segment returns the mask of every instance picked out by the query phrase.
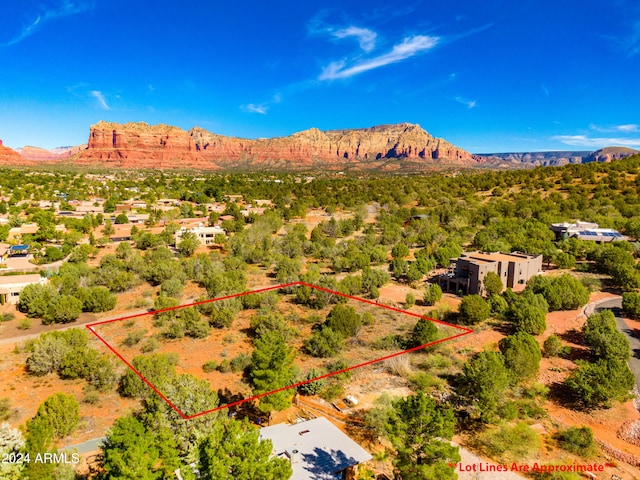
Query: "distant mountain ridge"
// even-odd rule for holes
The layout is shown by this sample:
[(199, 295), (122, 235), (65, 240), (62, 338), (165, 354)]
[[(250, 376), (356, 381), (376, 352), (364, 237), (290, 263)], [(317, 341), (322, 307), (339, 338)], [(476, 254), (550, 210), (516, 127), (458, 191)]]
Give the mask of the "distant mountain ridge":
[(440, 138), (435, 138), (417, 124), (406, 123), (381, 125), (365, 128), (322, 130), (312, 128), (283, 137), (247, 139), (216, 134), (196, 126), (187, 131), (171, 125), (149, 125), (143, 122), (115, 123), (101, 121), (91, 127), (87, 144), (73, 147), (61, 147), (49, 150), (29, 146), (14, 150), (0, 144), (0, 165), (37, 165), (54, 162), (115, 168), (126, 168), (222, 170), (268, 171), (273, 170), (341, 170), (407, 173), (451, 167), (522, 168), (534, 166), (559, 166), (573, 163), (606, 162), (623, 158), (640, 152), (626, 147), (607, 147), (594, 152), (580, 151), (516, 152), (475, 155)]
[(640, 151), (625, 147), (617, 147), (613, 146), (604, 148), (594, 151), (554, 151), (532, 152), (520, 152), (477, 154), (476, 155), (485, 159), (487, 163), (493, 165), (501, 163), (506, 163), (514, 165), (553, 166), (560, 166), (568, 164), (573, 164), (597, 162), (609, 162), (613, 160), (618, 160), (636, 154), (640, 153)]
[(407, 167), (417, 167), (421, 164), (452, 164), (462, 166), (475, 165), (480, 159), (441, 138), (435, 138), (418, 125), (406, 123), (366, 128), (322, 131), (314, 127), (288, 136), (252, 140), (215, 134), (199, 127), (192, 128), (188, 132), (177, 127), (166, 125), (151, 126), (145, 123), (128, 123), (124, 124), (101, 122), (91, 127), (87, 148), (72, 159), (75, 164), (92, 164), (128, 168), (198, 168), (208, 170), (224, 170), (238, 168), (250, 170), (297, 169), (310, 169), (317, 168), (340, 169), (347, 167), (366, 170), (380, 168), (384, 169), (403, 170)]

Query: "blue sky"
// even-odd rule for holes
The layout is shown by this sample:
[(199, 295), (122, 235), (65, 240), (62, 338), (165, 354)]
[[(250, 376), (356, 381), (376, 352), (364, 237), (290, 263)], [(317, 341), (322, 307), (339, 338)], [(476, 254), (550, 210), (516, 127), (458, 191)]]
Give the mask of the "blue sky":
[(375, 0), (239, 2), (140, 0), (26, 0), (5, 3), (0, 20), (0, 139), (13, 148), (31, 144), (48, 148), (86, 143), (90, 125), (99, 121), (166, 123), (187, 129), (197, 125), (216, 133), (251, 138), (281, 136), (312, 127), (323, 129), (366, 127), (386, 123), (411, 122), (474, 153), (511, 151), (592, 150), (611, 144), (640, 148), (640, 4), (637, 0), (488, 0), (383, 2)]

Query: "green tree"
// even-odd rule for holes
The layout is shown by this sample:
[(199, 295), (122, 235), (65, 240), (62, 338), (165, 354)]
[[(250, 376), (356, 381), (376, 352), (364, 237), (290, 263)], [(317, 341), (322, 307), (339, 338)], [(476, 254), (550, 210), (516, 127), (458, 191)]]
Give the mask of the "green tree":
[[(34, 460), (38, 454), (42, 454), (48, 452), (54, 437), (54, 427), (45, 419), (37, 416), (27, 422), (27, 432), (24, 451)], [(56, 464), (49, 462), (39, 462), (31, 461), (25, 467), (23, 471), (23, 478), (32, 479), (46, 479), (53, 478), (53, 472)]]
[(126, 214), (124, 213), (119, 213), (115, 218), (115, 224), (125, 224), (129, 223), (129, 220)]
[[(287, 345), (283, 337), (276, 332), (264, 334), (254, 340), (254, 348), (252, 356), (252, 364), (250, 370), (250, 375), (253, 386), (253, 393), (257, 395), (288, 386), (294, 378), (293, 362), (295, 358), (295, 350)], [(291, 404), (293, 390), (284, 390), (261, 398), (259, 407), (262, 411), (283, 410)]]
[(409, 249), (405, 244), (399, 243), (394, 246), (391, 251), (391, 254), (393, 258), (404, 258), (408, 257), (410, 253)]
[(158, 468), (161, 461), (156, 442), (155, 432), (148, 431), (141, 422), (131, 416), (117, 419), (110, 431), (102, 447), (103, 459), (102, 466), (104, 471), (99, 477), (105, 479), (132, 480), (136, 479), (145, 480), (153, 480), (162, 478), (160, 469)]
[(516, 334), (503, 338), (499, 343), (499, 348), (504, 358), (505, 367), (507, 368), (515, 383), (530, 379), (538, 373), (540, 361), (542, 356), (539, 344), (534, 337), (525, 332), (517, 332)]
[(485, 288), (485, 292), (488, 297), (500, 294), (504, 288), (502, 281), (497, 273), (493, 272), (488, 272), (485, 276), (483, 283)]
[(313, 333), (312, 336), (305, 340), (304, 345), (306, 351), (313, 356), (323, 358), (331, 357), (339, 353), (344, 348), (344, 338), (340, 334), (335, 332), (330, 328), (324, 325), (320, 330)]
[(567, 273), (561, 276), (552, 278), (541, 276), (532, 277), (527, 284), (527, 289), (532, 291), (536, 294), (542, 294), (548, 304), (551, 311), (576, 309), (581, 306), (585, 305), (589, 299), (589, 293), (585, 286), (578, 280)]
[(353, 307), (342, 304), (338, 304), (333, 307), (327, 316), (325, 324), (334, 331), (346, 339), (347, 338), (356, 336), (362, 325), (362, 318)]
[(622, 307), (626, 315), (630, 318), (636, 319), (640, 318), (640, 294), (636, 292), (624, 292), (622, 295)]
[(114, 309), (118, 298), (114, 295), (105, 287), (97, 286), (99, 287), (93, 287), (89, 289), (88, 294), (83, 300), (83, 310), (85, 311), (97, 313), (98, 312), (105, 312)]
[(437, 284), (428, 284), (425, 288), (424, 292), (423, 299), (424, 304), (428, 306), (432, 306), (438, 301), (442, 298), (443, 293), (441, 287)]
[(452, 445), (447, 441), (452, 438), (455, 424), (453, 409), (449, 406), (437, 403), (435, 399), (427, 396), (421, 391), (413, 395), (396, 400), (385, 425), (387, 434), (397, 452), (394, 463), (403, 479), (439, 479), (444, 480), (457, 478), (455, 471), (455, 464), (461, 460), (457, 447)]
[(102, 232), (105, 237), (110, 237), (115, 233), (115, 229), (113, 226), (112, 221), (108, 218), (107, 218), (104, 223), (104, 228), (103, 226)]
[(517, 331), (534, 335), (538, 335), (542, 333), (546, 330), (546, 313), (538, 307), (520, 302), (510, 312), (511, 319)]
[(509, 384), (509, 374), (504, 362), (504, 358), (500, 352), (487, 351), (479, 353), (464, 364), (461, 385), (461, 393), (476, 406), (476, 416), (487, 422), (492, 421), (502, 400), (503, 394)]
[(410, 348), (421, 346), (435, 341), (438, 337), (438, 329), (434, 323), (434, 322), (424, 319), (420, 319), (415, 325), (411, 334), (409, 345)]
[(42, 319), (42, 324), (61, 323), (69, 323), (74, 321), (82, 314), (83, 302), (74, 296), (68, 295), (61, 295), (56, 298), (48, 307)]
[(30, 317), (43, 317), (51, 303), (53, 303), (58, 297), (58, 292), (52, 285), (48, 284), (43, 285), (39, 284), (31, 284), (24, 287), (20, 294), (20, 299), (18, 304), (18, 308), (21, 312), (25, 313)]
[(270, 440), (259, 440), (259, 431), (252, 427), (246, 422), (230, 419), (217, 421), (212, 431), (203, 441), (200, 447), (200, 470), (204, 479), (213, 480), (279, 480), (289, 478), (292, 474), (291, 464), (287, 459), (271, 456), (273, 446)]
[(490, 305), (479, 295), (468, 295), (462, 299), (459, 308), (459, 318), (461, 323), (467, 325), (476, 324), (489, 318), (491, 311)]
[(612, 400), (624, 400), (629, 394), (635, 383), (635, 379), (627, 364), (617, 358), (599, 359), (594, 363), (581, 362), (576, 370), (566, 379), (565, 384), (575, 397), (578, 402), (589, 408), (598, 407), (609, 407)]
[(587, 320), (583, 328), (583, 332), (585, 341), (590, 348), (591, 352), (595, 357), (608, 359), (615, 358), (624, 362), (628, 361), (631, 356), (630, 345), (628, 340), (625, 335), (618, 330), (614, 314), (609, 310), (605, 310), (599, 313), (591, 315)]
[(176, 247), (179, 253), (184, 257), (191, 257), (195, 252), (200, 244), (200, 242), (196, 234), (192, 232), (186, 232), (181, 235), (181, 240)]
[(52, 427), (52, 433), (55, 438), (61, 438), (65, 437), (74, 431), (80, 420), (79, 405), (74, 396), (61, 393), (57, 393), (47, 398), (39, 407), (38, 411), (33, 421), (46, 423)]
[[(162, 391), (164, 385), (168, 384), (176, 375), (175, 367), (177, 360), (166, 354), (152, 354), (150, 355), (134, 357), (132, 361), (133, 366), (145, 379)], [(153, 392), (147, 385), (135, 372), (128, 370), (125, 375), (121, 378), (120, 386), (120, 390), (123, 395), (129, 397), (147, 398)]]

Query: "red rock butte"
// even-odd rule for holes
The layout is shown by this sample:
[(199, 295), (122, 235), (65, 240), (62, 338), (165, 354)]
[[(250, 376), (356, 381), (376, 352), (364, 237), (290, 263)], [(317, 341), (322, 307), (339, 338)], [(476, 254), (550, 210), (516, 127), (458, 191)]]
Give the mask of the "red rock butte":
[(238, 168), (263, 170), (321, 168), (338, 169), (350, 166), (363, 169), (380, 168), (392, 160), (403, 160), (396, 165), (401, 169), (401, 163), (433, 165), (437, 164), (474, 165), (478, 163), (478, 158), (442, 139), (433, 137), (418, 125), (411, 124), (383, 125), (369, 128), (322, 131), (314, 128), (296, 133), (289, 136), (254, 140), (218, 135), (198, 127), (186, 131), (174, 126), (162, 125), (151, 126), (145, 123), (110, 123), (102, 121), (91, 127), (87, 148), (72, 158), (73, 163), (84, 165), (96, 165), (125, 168), (194, 168), (206, 170), (218, 170)]

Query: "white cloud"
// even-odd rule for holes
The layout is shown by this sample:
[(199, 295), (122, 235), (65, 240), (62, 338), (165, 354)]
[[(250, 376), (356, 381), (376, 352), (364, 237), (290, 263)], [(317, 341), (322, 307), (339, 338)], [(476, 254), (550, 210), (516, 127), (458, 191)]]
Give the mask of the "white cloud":
[(439, 37), (432, 36), (416, 35), (417, 36), (406, 37), (402, 43), (393, 46), (390, 52), (372, 58), (359, 61), (352, 65), (345, 61), (332, 62), (324, 68), (318, 80), (331, 80), (349, 78), (364, 72), (402, 61), (431, 49), (438, 43)]
[(349, 26), (349, 27), (332, 32), (333, 36), (340, 39), (350, 37), (356, 37), (358, 40), (360, 48), (366, 52), (369, 52), (375, 48), (375, 46), (377, 35), (374, 31), (364, 28), (353, 26)]
[(625, 124), (623, 125), (619, 125), (615, 127), (618, 131), (627, 133), (632, 132), (638, 132), (640, 127), (636, 124)]
[(99, 106), (105, 110), (110, 110), (110, 107), (107, 102), (102, 92), (95, 90), (93, 90), (89, 92), (91, 96), (95, 98), (98, 102)]
[(593, 131), (611, 133), (609, 132), (631, 133), (640, 131), (639, 125), (635, 124), (624, 124), (605, 127), (594, 124), (590, 124), (589, 129)]
[(602, 148), (608, 146), (624, 146), (633, 148), (636, 147), (640, 147), (640, 138), (627, 138), (605, 137), (589, 137), (585, 135), (557, 135), (557, 136), (550, 137), (567, 145), (594, 148)]
[(456, 96), (454, 99), (455, 101), (464, 105), (469, 109), (471, 109), (477, 106), (477, 101), (475, 100), (470, 100), (460, 96)]
[(22, 29), (17, 35), (5, 42), (0, 43), (0, 47), (7, 47), (18, 43), (32, 35), (42, 28), (45, 24), (58, 18), (79, 14), (91, 9), (93, 6), (93, 1), (77, 0), (56, 0), (54, 6), (49, 7), (45, 4), (41, 4), (36, 7), (42, 11), (37, 16), (26, 25)]
[(263, 115), (267, 115), (268, 106), (267, 106), (263, 104), (255, 104), (252, 103), (248, 104), (239, 106), (241, 110), (248, 113), (258, 113)]

